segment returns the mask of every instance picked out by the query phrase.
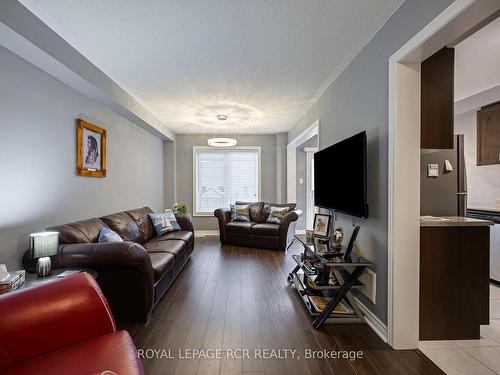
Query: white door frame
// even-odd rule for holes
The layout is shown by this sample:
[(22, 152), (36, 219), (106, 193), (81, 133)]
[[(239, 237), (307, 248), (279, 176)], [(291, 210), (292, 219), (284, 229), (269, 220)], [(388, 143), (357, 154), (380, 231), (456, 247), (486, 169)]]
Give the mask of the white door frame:
[(292, 203), (296, 202), (296, 148), (309, 139), (318, 134), (318, 145), (319, 143), (319, 131), (320, 121), (321, 120), (317, 119), (308, 127), (301, 133), (295, 138), (288, 143), (287, 148), (287, 202)]
[(305, 229), (313, 229), (313, 214), (315, 213), (314, 196), (314, 192), (313, 187), (314, 181), (313, 168), (314, 153), (318, 151), (318, 147), (308, 147), (303, 149), (306, 154), (306, 195), (307, 193), (306, 202), (306, 212)]
[(500, 0), (458, 0), (453, 3), (396, 52), (389, 60), (389, 143), (388, 240), (388, 344), (397, 349), (412, 349), (418, 347), (419, 329), (419, 261), (420, 167), (420, 63), (443, 47), (455, 41), (462, 35), (486, 19), (500, 8)]

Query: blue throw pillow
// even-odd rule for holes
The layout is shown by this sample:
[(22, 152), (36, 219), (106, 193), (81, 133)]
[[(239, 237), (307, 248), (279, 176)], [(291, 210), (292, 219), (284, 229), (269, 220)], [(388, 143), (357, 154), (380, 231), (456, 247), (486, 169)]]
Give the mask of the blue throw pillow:
[(108, 228), (102, 228), (99, 234), (98, 241), (98, 243), (119, 242), (123, 242), (123, 239), (115, 232)]
[(170, 222), (166, 213), (152, 213), (154, 214), (149, 214), (149, 216), (153, 224), (156, 234), (159, 236), (169, 232), (173, 231), (173, 227)]
[(181, 228), (177, 221), (174, 213), (172, 209), (166, 209), (165, 212), (170, 223), (171, 224), (174, 231), (178, 231), (182, 229)]

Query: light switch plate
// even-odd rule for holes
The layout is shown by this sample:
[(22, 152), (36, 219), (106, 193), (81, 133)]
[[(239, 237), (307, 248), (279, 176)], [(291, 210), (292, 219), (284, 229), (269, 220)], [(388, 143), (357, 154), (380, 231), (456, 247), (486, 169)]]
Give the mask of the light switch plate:
[(428, 171), (427, 173), (428, 177), (438, 177), (439, 175), (439, 165), (437, 164), (428, 164), (427, 167), (428, 167)]

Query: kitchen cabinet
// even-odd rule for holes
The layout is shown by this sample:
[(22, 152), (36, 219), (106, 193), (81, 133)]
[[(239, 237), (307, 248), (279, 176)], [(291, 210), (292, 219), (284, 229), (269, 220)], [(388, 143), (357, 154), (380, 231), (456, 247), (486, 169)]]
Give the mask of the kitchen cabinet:
[(421, 149), (453, 149), (454, 121), (454, 49), (445, 47), (433, 55), (422, 62), (421, 67)]

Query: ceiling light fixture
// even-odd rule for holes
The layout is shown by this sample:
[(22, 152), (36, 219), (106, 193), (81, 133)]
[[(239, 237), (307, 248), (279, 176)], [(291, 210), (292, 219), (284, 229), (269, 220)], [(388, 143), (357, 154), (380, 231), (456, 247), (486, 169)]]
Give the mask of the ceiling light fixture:
[(223, 121), (227, 120), (228, 116), (224, 114), (219, 114), (216, 116), (218, 120)]
[(208, 145), (214, 147), (229, 147), (236, 146), (237, 144), (237, 140), (232, 138), (210, 138), (212, 139), (208, 139)]

